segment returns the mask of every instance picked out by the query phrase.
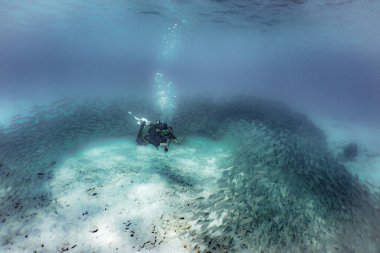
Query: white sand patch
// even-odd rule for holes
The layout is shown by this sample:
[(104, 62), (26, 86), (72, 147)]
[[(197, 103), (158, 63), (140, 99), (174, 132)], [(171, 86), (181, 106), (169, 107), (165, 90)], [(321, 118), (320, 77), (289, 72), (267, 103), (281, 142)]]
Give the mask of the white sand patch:
[[(181, 234), (191, 227), (185, 219), (192, 214), (188, 204), (204, 190), (203, 194), (215, 191), (215, 181), (219, 176), (218, 164), (229, 155), (224, 144), (203, 138), (188, 139), (186, 145), (172, 146), (168, 154), (151, 146), (139, 147), (131, 140), (105, 140), (87, 145), (63, 162), (55, 169), (50, 185), (51, 196), (54, 201), (50, 206), (41, 210), (28, 219), (16, 220), (6, 223), (8, 227), (1, 230), (0, 234), (2, 241), (1, 252), (82, 252), (139, 252), (143, 251), (156, 252), (190, 252), (189, 239)], [(6, 229), (13, 230), (23, 227), (16, 235), (7, 236)], [(0, 193), (9, 190), (1, 188)], [(4, 244), (4, 240), (11, 241)]]

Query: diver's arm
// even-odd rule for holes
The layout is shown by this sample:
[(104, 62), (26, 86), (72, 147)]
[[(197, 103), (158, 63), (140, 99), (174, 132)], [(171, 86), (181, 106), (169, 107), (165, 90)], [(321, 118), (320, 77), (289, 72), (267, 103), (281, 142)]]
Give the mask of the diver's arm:
[(169, 137), (170, 142), (173, 141), (173, 143), (179, 143), (179, 142), (175, 136), (173, 136), (175, 135), (171, 133)]

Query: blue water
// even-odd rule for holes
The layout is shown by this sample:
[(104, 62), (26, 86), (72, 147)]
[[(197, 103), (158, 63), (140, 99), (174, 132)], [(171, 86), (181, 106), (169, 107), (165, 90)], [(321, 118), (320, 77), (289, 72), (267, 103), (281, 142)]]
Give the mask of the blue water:
[[(95, 0), (90, 4), (85, 1), (1, 1), (0, 16), (1, 43), (0, 48), (0, 78), (2, 100), (46, 100), (68, 95), (151, 95), (155, 72), (163, 73), (177, 86), (179, 94), (200, 94), (221, 95), (241, 93), (278, 98), (303, 108), (322, 113), (331, 113), (368, 119), (379, 118), (376, 108), (379, 107), (379, 36), (377, 25), (379, 21), (379, 4), (375, 1), (335, 1), (118, 1), (110, 3)], [(176, 25), (175, 32), (170, 30)]]
[[(354, 1), (227, 0), (89, 1), (0, 0), (0, 176), (0, 222), (5, 229), (0, 230), (0, 252), (91, 252), (274, 252), (379, 252), (380, 136), (380, 29), (380, 3), (374, 0)], [(137, 119), (164, 120), (172, 127), (181, 144), (171, 146), (168, 154), (152, 146), (136, 147)], [(358, 153), (353, 159), (344, 157), (344, 148), (351, 143), (358, 144)]]

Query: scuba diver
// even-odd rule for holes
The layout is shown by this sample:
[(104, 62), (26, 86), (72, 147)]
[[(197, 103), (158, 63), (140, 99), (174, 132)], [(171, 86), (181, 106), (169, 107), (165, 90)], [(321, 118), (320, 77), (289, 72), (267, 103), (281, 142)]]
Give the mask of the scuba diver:
[[(165, 152), (167, 152), (170, 144), (173, 140), (174, 143), (178, 143), (177, 139), (176, 138), (173, 133), (173, 129), (165, 123), (163, 123), (159, 121), (153, 124), (154, 123), (148, 123), (148, 126), (146, 121), (141, 121), (139, 130), (138, 132), (136, 141), (138, 145), (145, 145), (150, 144), (154, 145), (158, 150), (159, 145), (160, 146), (164, 147)], [(149, 127), (148, 132), (148, 134), (144, 135), (143, 131), (144, 133), (145, 126)]]

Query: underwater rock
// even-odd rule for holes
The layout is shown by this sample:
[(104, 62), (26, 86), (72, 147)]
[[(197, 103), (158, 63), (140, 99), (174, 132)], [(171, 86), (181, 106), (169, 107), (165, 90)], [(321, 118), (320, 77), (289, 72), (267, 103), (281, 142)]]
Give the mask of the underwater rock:
[(348, 160), (352, 160), (357, 157), (358, 153), (358, 145), (355, 143), (351, 143), (347, 145), (346, 145), (343, 150), (343, 154), (344, 158)]

